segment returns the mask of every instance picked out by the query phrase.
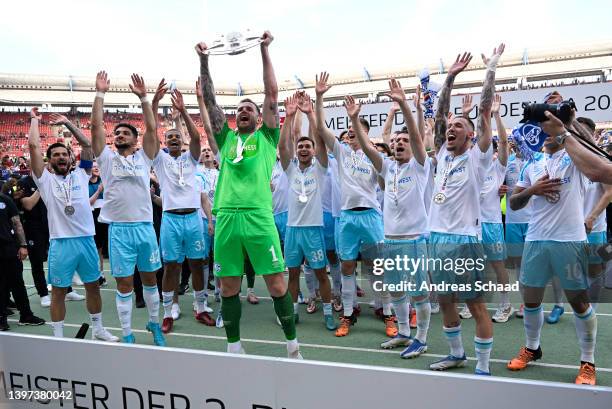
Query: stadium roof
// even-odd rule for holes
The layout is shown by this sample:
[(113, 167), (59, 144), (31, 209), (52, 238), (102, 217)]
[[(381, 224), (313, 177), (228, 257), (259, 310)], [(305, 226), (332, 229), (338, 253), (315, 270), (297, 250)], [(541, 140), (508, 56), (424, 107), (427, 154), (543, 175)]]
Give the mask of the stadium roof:
[[(516, 85), (519, 78), (531, 82), (556, 79), (601, 76), (610, 78), (612, 70), (612, 41), (584, 46), (569, 46), (562, 49), (533, 51), (512, 55), (505, 55), (497, 71), (496, 80), (497, 85)], [(28, 105), (47, 104), (63, 106), (91, 106), (94, 96), (94, 77), (50, 76), (42, 75), (0, 74), (0, 105)], [(359, 75), (343, 77), (331, 72), (331, 82), (334, 86), (326, 95), (326, 100), (338, 100), (348, 93), (363, 98), (375, 97), (388, 89), (387, 80), (391, 77), (400, 78), (405, 89), (414, 90), (418, 82), (417, 75), (424, 67), (415, 65), (381, 72), (368, 71), (369, 82), (361, 71)], [(236, 85), (216, 84), (217, 103), (226, 108), (234, 108), (239, 100), (247, 96), (259, 103), (263, 102), (263, 84), (241, 84), (242, 96), (238, 96)], [(127, 107), (140, 104), (128, 89), (129, 78), (111, 78), (111, 90), (107, 94), (105, 105), (109, 107)], [(464, 93), (477, 91), (481, 86), (484, 75), (484, 66), (479, 57), (475, 56), (470, 66), (456, 81), (454, 89)], [(185, 95), (185, 103), (191, 107), (197, 107), (193, 81), (176, 81), (176, 85)], [(280, 99), (281, 101), (296, 90), (299, 86), (294, 77), (290, 79), (279, 79)], [(446, 73), (439, 73), (439, 65), (428, 67), (432, 80), (441, 83), (444, 79)], [(312, 78), (301, 78), (304, 88), (313, 95), (314, 74)], [(158, 80), (148, 79), (149, 92), (153, 92)], [(171, 103), (167, 97), (160, 105), (167, 106)]]

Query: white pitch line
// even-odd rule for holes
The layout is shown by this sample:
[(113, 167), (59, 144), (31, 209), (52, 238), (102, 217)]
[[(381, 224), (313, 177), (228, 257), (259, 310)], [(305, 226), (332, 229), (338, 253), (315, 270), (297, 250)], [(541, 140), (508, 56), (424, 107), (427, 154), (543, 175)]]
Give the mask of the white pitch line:
[[(324, 349), (339, 350), (361, 352), (389, 354), (394, 354), (399, 357), (398, 351), (384, 350), (355, 347), (336, 346), (330, 345), (303, 343), (299, 342), (301, 347)], [(165, 336), (174, 336), (190, 338), (212, 339), (225, 341), (227, 337), (221, 336), (195, 334), (179, 333), (173, 332)], [(571, 365), (557, 364), (537, 362), (532, 362), (528, 366), (535, 366), (568, 369), (579, 369), (579, 366)], [(280, 341), (242, 338), (241, 341), (254, 343), (276, 345), (286, 345), (286, 342)], [(423, 356), (438, 358), (446, 357), (447, 355), (424, 353)], [(606, 368), (598, 367), (595, 369), (599, 372), (612, 373), (612, 368)], [(506, 359), (498, 359), (490, 358), (491, 362), (501, 363), (505, 364), (510, 360)], [(65, 323), (64, 326), (71, 327), (80, 328), (82, 324), (69, 324)], [(133, 332), (142, 333), (150, 332), (146, 330), (132, 329)], [(115, 331), (121, 331), (121, 328), (107, 327), (107, 329)], [(477, 361), (476, 357), (466, 357), (471, 361)], [(9, 322), (18, 322), (18, 320), (10, 319)]]

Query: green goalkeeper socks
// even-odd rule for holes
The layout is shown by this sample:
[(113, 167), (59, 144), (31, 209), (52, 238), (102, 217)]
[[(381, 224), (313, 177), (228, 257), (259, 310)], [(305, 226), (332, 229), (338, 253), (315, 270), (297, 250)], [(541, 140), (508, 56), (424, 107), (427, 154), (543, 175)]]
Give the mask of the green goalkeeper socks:
[(280, 321), (287, 340), (290, 341), (296, 339), (296, 333), (294, 313), (293, 307), (293, 303), (290, 295), (288, 291), (287, 291), (284, 296), (278, 297), (272, 297), (275, 311)]
[[(228, 343), (232, 343), (240, 341), (240, 329), (241, 307), (240, 299), (238, 294), (228, 297), (222, 297), (221, 311), (225, 330)], [(295, 328), (294, 333), (295, 335)]]

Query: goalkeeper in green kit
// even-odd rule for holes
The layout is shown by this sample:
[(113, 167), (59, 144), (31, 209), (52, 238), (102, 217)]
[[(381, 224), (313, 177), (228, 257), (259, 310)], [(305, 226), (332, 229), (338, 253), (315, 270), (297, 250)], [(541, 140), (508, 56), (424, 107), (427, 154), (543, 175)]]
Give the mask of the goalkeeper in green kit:
[(283, 274), (285, 267), (278, 235), (273, 218), (270, 182), (280, 135), (278, 108), (278, 88), (268, 49), (273, 37), (267, 30), (261, 38), (261, 51), (263, 67), (264, 92), (265, 96), (261, 113), (262, 123), (258, 129), (260, 109), (253, 101), (246, 99), (239, 102), (236, 115), (237, 129), (230, 129), (222, 110), (217, 104), (208, 65), (207, 44), (199, 43), (195, 47), (200, 59), (200, 81), (202, 96), (199, 101), (201, 115), (213, 154), (219, 154), (220, 171), (215, 193), (213, 213), (217, 216), (214, 241), (214, 274), (220, 278), (222, 299), (221, 312), (228, 342), (228, 353), (245, 353), (240, 341), (241, 302), (239, 296), (245, 256), (248, 255), (256, 274), (262, 276), (273, 299), (275, 311), (280, 321), (287, 340), (288, 358), (301, 359), (296, 334), (292, 302)]

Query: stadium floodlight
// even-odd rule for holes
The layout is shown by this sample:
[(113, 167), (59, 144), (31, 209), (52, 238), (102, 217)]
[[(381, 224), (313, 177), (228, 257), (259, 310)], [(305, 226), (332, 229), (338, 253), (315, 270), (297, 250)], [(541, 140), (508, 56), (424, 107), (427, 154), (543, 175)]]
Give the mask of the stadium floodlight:
[(225, 35), (221, 35), (218, 39), (213, 41), (212, 45), (208, 48), (207, 53), (210, 55), (236, 55), (244, 53), (248, 49), (256, 46), (263, 41), (259, 35), (254, 35), (247, 29), (245, 33), (235, 32), (231, 32)]

